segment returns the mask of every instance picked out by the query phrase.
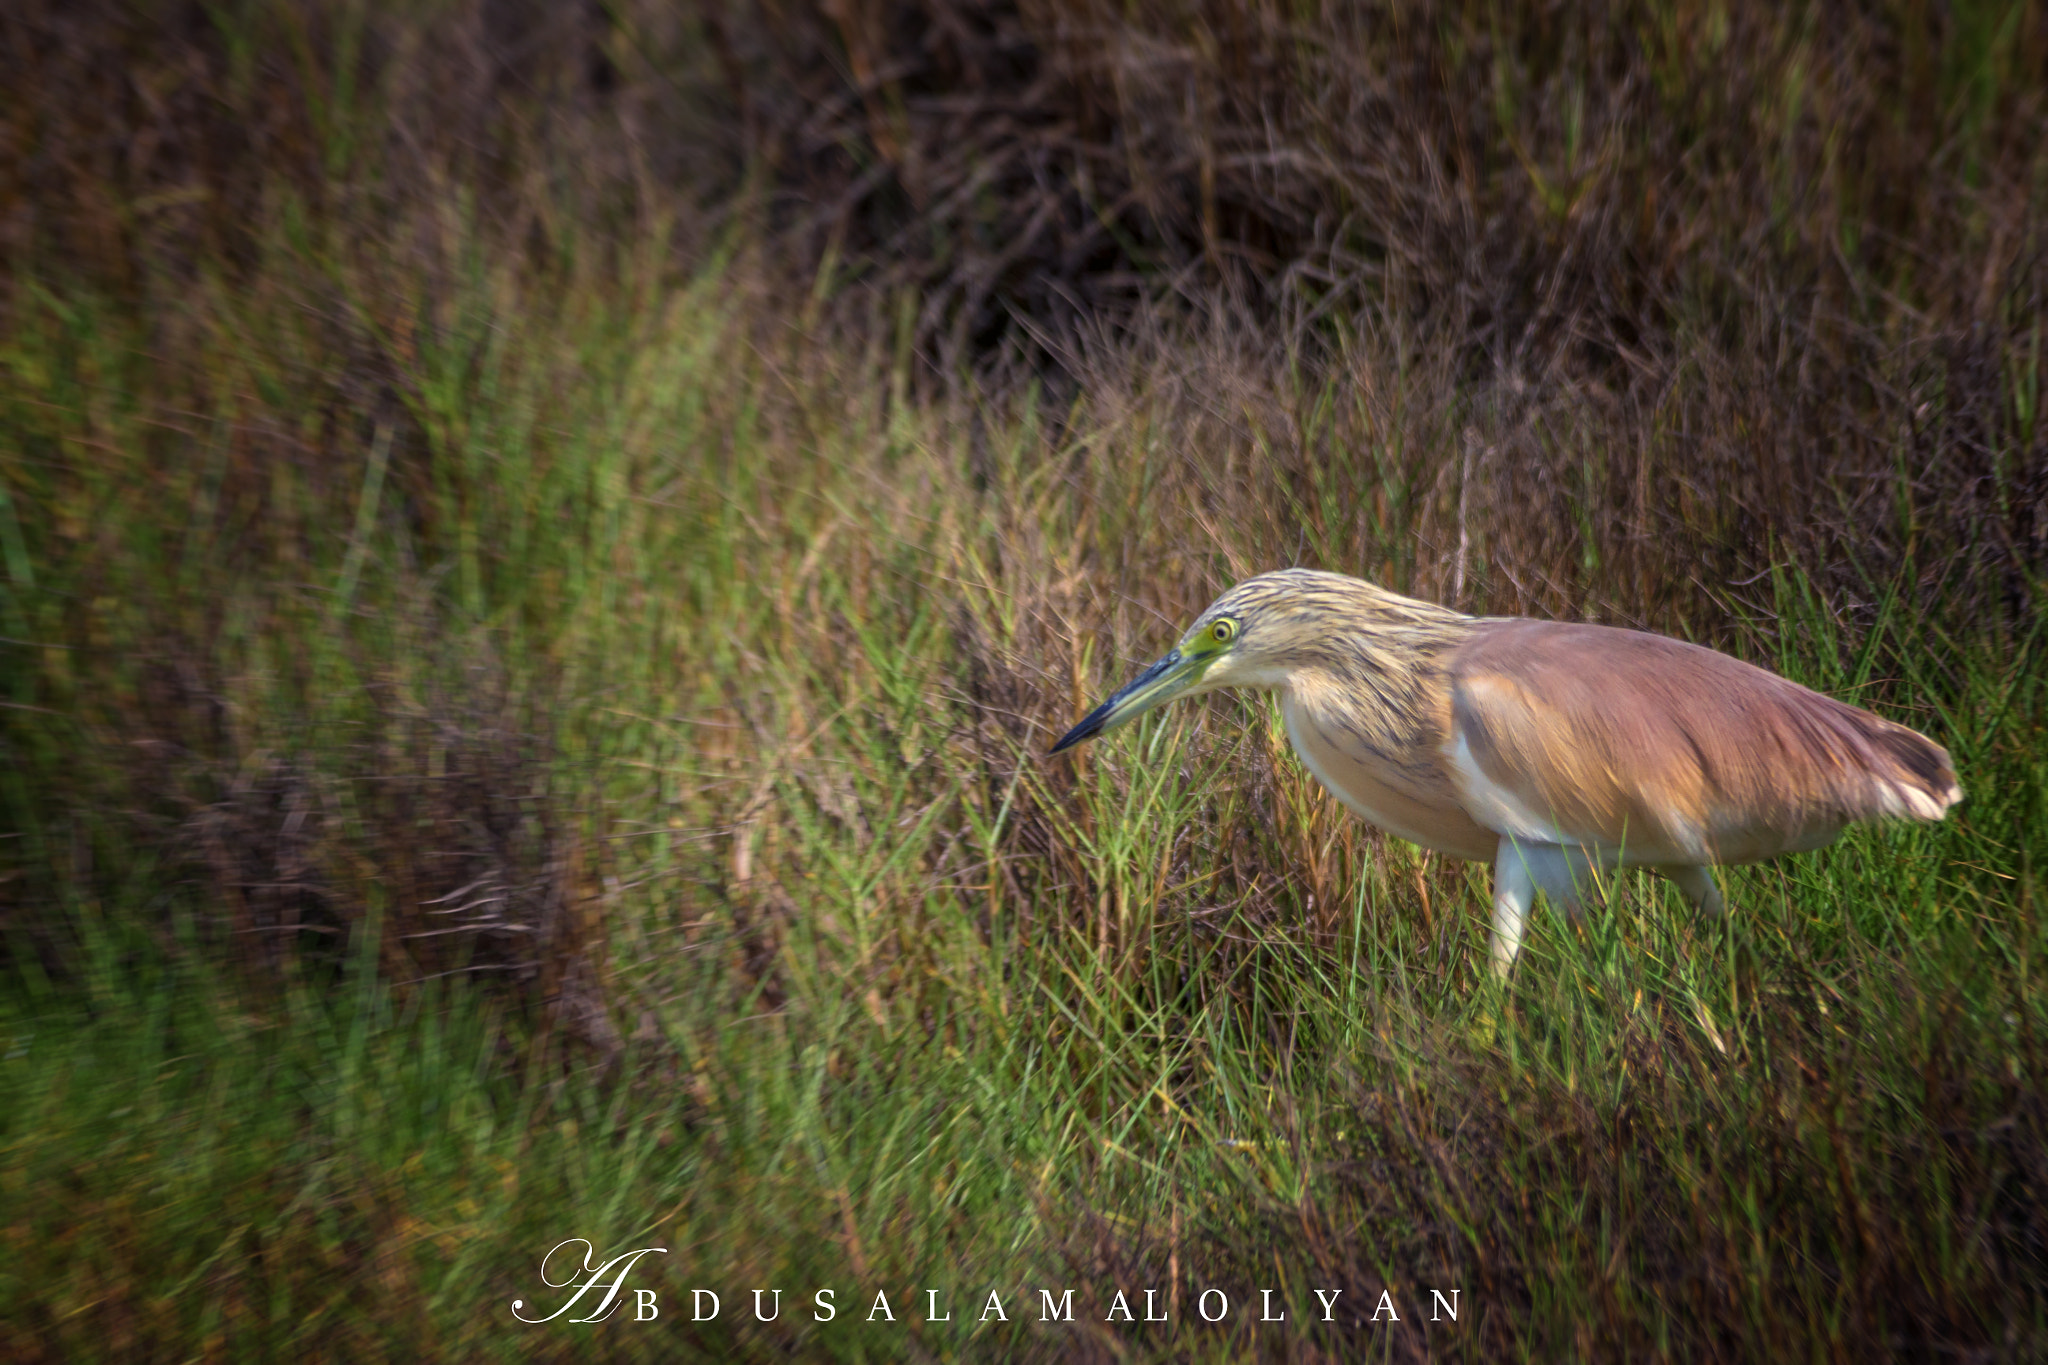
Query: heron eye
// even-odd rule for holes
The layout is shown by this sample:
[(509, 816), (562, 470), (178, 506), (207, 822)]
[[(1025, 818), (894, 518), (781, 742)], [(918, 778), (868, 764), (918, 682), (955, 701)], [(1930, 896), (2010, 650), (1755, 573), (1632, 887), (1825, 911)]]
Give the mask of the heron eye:
[(1227, 619), (1221, 619), (1214, 623), (1211, 629), (1211, 635), (1218, 644), (1226, 644), (1232, 640), (1237, 632), (1237, 627), (1234, 621)]

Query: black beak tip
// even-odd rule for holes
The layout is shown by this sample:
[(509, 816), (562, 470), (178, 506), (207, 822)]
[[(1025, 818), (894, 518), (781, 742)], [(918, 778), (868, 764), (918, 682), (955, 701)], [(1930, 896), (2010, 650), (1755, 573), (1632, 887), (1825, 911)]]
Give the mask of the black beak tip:
[(1055, 755), (1075, 746), (1092, 737), (1100, 731), (1100, 722), (1091, 717), (1073, 727), (1048, 750), (1048, 755)]
[(1181, 662), (1181, 653), (1177, 648), (1149, 668), (1136, 679), (1127, 684), (1081, 720), (1053, 745), (1047, 754), (1055, 755), (1100, 733), (1116, 712), (1120, 704)]

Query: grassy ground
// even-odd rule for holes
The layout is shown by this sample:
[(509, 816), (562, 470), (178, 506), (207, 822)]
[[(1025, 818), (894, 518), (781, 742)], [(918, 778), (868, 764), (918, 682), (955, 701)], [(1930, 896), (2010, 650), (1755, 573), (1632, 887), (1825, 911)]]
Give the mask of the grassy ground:
[[(1645, 371), (1473, 360), (1474, 336), (1390, 301), (1316, 329), (1277, 322), (1217, 284), (1213, 308), (1154, 303), (1060, 339), (1041, 383), (1022, 341), (997, 340), (985, 371), (946, 371), (918, 290), (824, 252), (799, 279), (759, 219), (617, 210), (602, 157), (474, 167), (413, 168), (377, 100), (438, 97), (385, 24), (384, 86), (325, 94), (242, 160), (332, 166), (328, 188), (252, 172), (228, 226), (103, 182), (124, 248), (19, 229), (0, 336), (0, 969), (0, 1349), (11, 1358), (1351, 1358), (2034, 1358), (2048, 1348), (2048, 964), (2037, 853), (2048, 810), (2042, 654), (2038, 263), (1987, 228), (1917, 274), (1842, 248), (1862, 293), (1786, 320), (1772, 291), (1664, 295)], [(1491, 1038), (1481, 1024), (1485, 874), (1383, 838), (1346, 817), (1295, 762), (1266, 702), (1192, 704), (1056, 761), (1043, 748), (1231, 580), (1285, 562), (1349, 570), (1466, 607), (1640, 622), (1728, 648), (1928, 731), (1951, 748), (1970, 799), (1939, 827), (1856, 830), (1831, 850), (1729, 874), (1730, 917), (1702, 924), (1656, 882), (1629, 880), (1578, 925), (1540, 916)], [(360, 9), (313, 7), (300, 37), (215, 15), (222, 100), (263, 129), (271, 65), (312, 73)], [(541, 1258), (569, 1237), (609, 1254), (658, 1245), (628, 1283), (659, 1294), (658, 1321), (521, 1324), (560, 1305)], [(1935, 92), (2017, 80), (1991, 60), (1927, 77)], [(1938, 309), (1952, 276), (1987, 299), (1974, 332)], [(172, 68), (137, 60), (138, 84), (177, 110)], [(1076, 1322), (1042, 1323), (1038, 1291), (1072, 1288)], [(1768, 335), (1815, 358), (1751, 363)], [(780, 1318), (755, 1321), (752, 1289), (783, 1290)], [(716, 1319), (691, 1321), (693, 1289), (720, 1294)]]

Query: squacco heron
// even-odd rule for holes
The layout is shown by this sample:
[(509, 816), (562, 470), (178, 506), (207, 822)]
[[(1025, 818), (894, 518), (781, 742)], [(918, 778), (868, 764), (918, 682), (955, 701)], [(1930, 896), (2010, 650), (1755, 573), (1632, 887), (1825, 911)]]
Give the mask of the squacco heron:
[(1948, 751), (1914, 731), (1707, 648), (1636, 630), (1518, 618), (1476, 618), (1336, 574), (1290, 568), (1249, 579), (1217, 598), (1167, 654), (1078, 723), (1052, 749), (1055, 754), (1176, 698), (1232, 686), (1277, 691), (1290, 742), (1308, 769), (1344, 806), (1389, 833), (1454, 857), (1494, 864), (1491, 966), (1504, 978), (1514, 963), (1536, 891), (1570, 911), (1599, 877), (1622, 865), (1645, 866), (1672, 880), (1691, 904), (1717, 916), (1725, 905), (1709, 869), (1825, 846), (1853, 822), (1891, 817), (1936, 821), (1962, 796)]

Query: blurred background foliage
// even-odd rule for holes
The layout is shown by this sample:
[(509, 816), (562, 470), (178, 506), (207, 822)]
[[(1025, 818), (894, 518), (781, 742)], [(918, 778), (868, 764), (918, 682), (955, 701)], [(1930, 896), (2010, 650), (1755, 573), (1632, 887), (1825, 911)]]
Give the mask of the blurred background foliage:
[[(1197, 1332), (1195, 1292), (1341, 1286), (1358, 1302), (1462, 1285), (1477, 1314), (1455, 1328), (1339, 1322), (1288, 1339), (1306, 1357), (2030, 1355), (2048, 1338), (2038, 837), (2047, 820), (2040, 665), (2048, 442), (2038, 424), (2048, 260), (2048, 16), (2026, 3), (1205, 4), (1052, 2), (22, 3), (0, 15), (0, 1110), (0, 1341), (15, 1359), (216, 1355), (1233, 1356), (1281, 1349), (1248, 1319)], [(1294, 763), (1264, 702), (1223, 698), (1058, 763), (1043, 746), (1231, 580), (1287, 562), (1352, 572), (1469, 610), (1608, 619), (1727, 647), (1924, 729), (1952, 748), (1971, 800), (1940, 829), (1862, 832), (1831, 853), (1733, 874), (1728, 925), (1693, 924), (1653, 887), (1625, 886), (1607, 920), (1538, 929), (1497, 1046), (1464, 1032), (1485, 878), (1351, 822)], [(549, 1245), (662, 1245), (663, 1328), (508, 1329)], [(854, 1299), (1074, 1283), (1094, 1327), (855, 1323)], [(842, 1286), (839, 1324), (679, 1321), (687, 1287)], [(1111, 1291), (1170, 1293), (1175, 1325), (1131, 1332), (1099, 1323)]]

